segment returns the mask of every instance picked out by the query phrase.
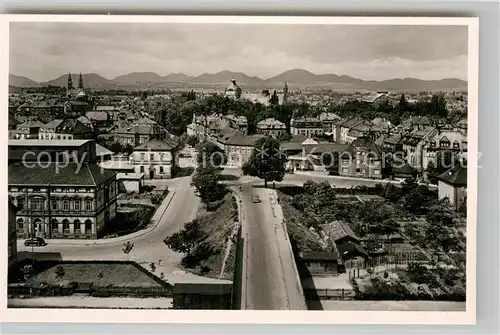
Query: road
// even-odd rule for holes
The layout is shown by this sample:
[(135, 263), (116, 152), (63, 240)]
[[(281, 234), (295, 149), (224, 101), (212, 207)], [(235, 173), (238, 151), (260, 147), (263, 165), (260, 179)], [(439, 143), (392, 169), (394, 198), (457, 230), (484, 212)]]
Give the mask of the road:
[[(245, 246), (243, 254), (243, 285), (242, 294), (243, 308), (251, 310), (295, 310), (306, 309), (302, 297), (302, 292), (299, 288), (297, 275), (291, 262), (295, 262), (291, 252), (287, 250), (285, 233), (280, 219), (272, 209), (267, 189), (252, 187), (246, 184), (240, 193), (243, 210), (242, 236), (245, 240)], [(253, 195), (258, 195), (261, 201), (260, 203), (253, 203)]]
[[(183, 256), (171, 250), (162, 242), (165, 238), (183, 227), (185, 223), (194, 219), (197, 215), (200, 202), (191, 185), (191, 177), (184, 177), (170, 181), (171, 185), (175, 188), (175, 194), (156, 228), (148, 233), (129, 240), (135, 245), (129, 256), (130, 260), (149, 268), (148, 264), (154, 262), (157, 268), (155, 272), (158, 275), (163, 272), (166, 279), (172, 283), (184, 281), (205, 281), (203, 278), (180, 270), (177, 265)], [(34, 251), (41, 253), (59, 253), (62, 260), (127, 260), (126, 256), (122, 250), (124, 241), (112, 243), (89, 245), (83, 245), (67, 244), (51, 244), (51, 240), (47, 240), (48, 245), (44, 247), (37, 247)], [(22, 241), (18, 241), (18, 251), (31, 251), (30, 247), (26, 248)], [(40, 254), (37, 258), (44, 258)]]

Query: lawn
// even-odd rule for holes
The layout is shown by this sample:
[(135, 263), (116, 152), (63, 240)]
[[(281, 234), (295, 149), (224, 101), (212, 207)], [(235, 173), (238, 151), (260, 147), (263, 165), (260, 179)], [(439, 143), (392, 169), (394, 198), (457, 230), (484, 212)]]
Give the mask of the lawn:
[[(156, 280), (130, 263), (95, 263), (85, 262), (83, 263), (67, 263), (51, 264), (29, 279), (26, 283), (40, 283), (44, 282), (51, 285), (71, 282), (86, 283), (92, 283), (96, 286), (134, 287), (154, 287), (158, 288), (163, 287)], [(65, 273), (61, 276), (57, 276), (57, 267), (61, 265)]]

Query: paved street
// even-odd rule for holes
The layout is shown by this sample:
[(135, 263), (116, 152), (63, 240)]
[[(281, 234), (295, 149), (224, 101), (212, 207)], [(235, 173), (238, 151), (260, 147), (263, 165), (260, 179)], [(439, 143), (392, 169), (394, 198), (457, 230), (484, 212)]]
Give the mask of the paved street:
[[(267, 189), (244, 186), (241, 193), (243, 205), (243, 236), (246, 242), (243, 259), (244, 272), (243, 285), (243, 298), (245, 309), (256, 310), (277, 310), (306, 309), (300, 297), (303, 293), (298, 290), (295, 282), (297, 277), (290, 263), (294, 261), (284, 244), (285, 238), (282, 223), (273, 213)], [(252, 203), (252, 195), (258, 195), (262, 202), (258, 203)]]
[[(134, 243), (134, 248), (129, 255), (130, 259), (149, 268), (148, 264), (154, 261), (157, 268), (154, 274), (159, 275), (162, 271), (170, 283), (186, 281), (213, 281), (191, 274), (180, 271), (177, 265), (183, 255), (170, 250), (163, 242), (164, 238), (182, 228), (184, 223), (196, 218), (199, 205), (199, 198), (195, 196), (193, 189), (190, 185), (191, 177), (184, 177), (170, 181), (175, 189), (175, 194), (156, 228), (148, 233), (128, 240)], [(83, 244), (75, 244), (70, 241), (66, 244), (62, 243), (51, 243), (51, 240), (47, 240), (48, 246), (35, 248), (35, 251), (41, 253), (38, 258), (55, 258), (60, 256), (64, 260), (127, 260), (126, 256), (122, 250), (124, 241), (120, 241), (103, 244), (87, 245), (88, 241)], [(24, 246), (23, 241), (18, 241), (19, 251), (32, 251)], [(49, 256), (45, 253), (55, 253)]]

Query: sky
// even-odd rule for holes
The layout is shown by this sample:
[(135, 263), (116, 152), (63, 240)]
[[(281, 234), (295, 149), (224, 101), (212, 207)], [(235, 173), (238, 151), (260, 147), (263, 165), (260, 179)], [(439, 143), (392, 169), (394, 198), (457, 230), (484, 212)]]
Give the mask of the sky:
[(330, 73), (350, 76), (366, 80), (380, 80), (411, 77), (428, 80), (437, 80), (445, 78), (456, 78), (467, 80), (467, 54), (468, 38), (466, 26), (420, 26), (312, 25), (280, 25), (161, 23), (61, 23), (13, 22), (10, 28), (10, 73), (27, 77), (36, 81), (47, 81), (68, 73), (96, 73), (109, 79), (132, 72), (155, 72), (160, 75), (180, 72), (191, 75), (229, 70), (267, 79), (288, 70), (300, 68), (317, 74)]

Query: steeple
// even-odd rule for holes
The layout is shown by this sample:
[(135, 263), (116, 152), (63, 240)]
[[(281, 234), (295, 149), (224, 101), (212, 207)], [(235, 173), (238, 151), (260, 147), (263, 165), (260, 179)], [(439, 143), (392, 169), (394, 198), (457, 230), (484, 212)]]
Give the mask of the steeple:
[(68, 75), (68, 81), (67, 86), (68, 90), (72, 90), (74, 88), (73, 86), (71, 74), (70, 72)]
[(78, 88), (81, 89), (85, 88), (84, 87), (83, 84), (83, 80), (82, 75), (80, 72), (79, 81)]
[(288, 87), (287, 82), (284, 82), (283, 91), (283, 96), (282, 103), (285, 103), (287, 101), (288, 95)]

